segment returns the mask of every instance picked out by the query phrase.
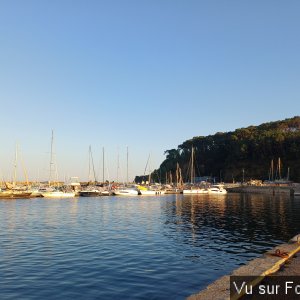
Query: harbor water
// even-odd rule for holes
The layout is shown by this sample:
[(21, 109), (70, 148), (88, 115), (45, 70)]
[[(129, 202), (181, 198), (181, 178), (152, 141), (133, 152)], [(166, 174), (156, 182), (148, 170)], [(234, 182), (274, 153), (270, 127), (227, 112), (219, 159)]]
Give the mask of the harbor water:
[(300, 199), (283, 196), (240, 194), (228, 194), (223, 196), (197, 195), (193, 196), (177, 195), (168, 195), (156, 197), (108, 197), (64, 199), (60, 200), (38, 198), (34, 199), (0, 200), (0, 299), (159, 299), (182, 299), (200, 290), (221, 276), (229, 273), (234, 269), (276, 245), (285, 242), (300, 231)]

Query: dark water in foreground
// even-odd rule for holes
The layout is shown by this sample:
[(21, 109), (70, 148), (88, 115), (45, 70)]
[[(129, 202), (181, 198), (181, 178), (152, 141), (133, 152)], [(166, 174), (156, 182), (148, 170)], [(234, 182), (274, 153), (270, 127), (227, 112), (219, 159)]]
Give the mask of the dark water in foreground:
[(118, 197), (84, 198), (57, 200), (38, 199), (18, 200), (0, 200), (0, 299), (171, 299), (183, 299), (189, 295), (198, 291), (220, 276), (228, 273), (238, 266), (255, 257), (277, 244), (284, 242), (300, 231), (300, 199), (259, 195), (230, 194), (224, 197), (169, 195), (158, 197), (144, 197), (122, 198)]

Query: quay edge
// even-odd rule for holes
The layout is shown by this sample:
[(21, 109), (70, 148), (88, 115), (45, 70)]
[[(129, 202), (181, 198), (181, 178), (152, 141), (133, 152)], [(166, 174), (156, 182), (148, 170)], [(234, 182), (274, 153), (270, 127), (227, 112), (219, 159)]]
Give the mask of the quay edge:
[(293, 196), (300, 195), (300, 184), (294, 184), (291, 186), (246, 186), (232, 187), (228, 187), (226, 188), (228, 192), (235, 193), (246, 193), (261, 194), (280, 195), (284, 195)]
[[(235, 270), (230, 274), (222, 277), (218, 279), (203, 290), (196, 294), (189, 296), (186, 300), (214, 300), (235, 299), (239, 299), (241, 295), (235, 295), (230, 298), (230, 276), (254, 276), (255, 279), (251, 282), (252, 285), (256, 285), (266, 276), (274, 273), (278, 271), (283, 264), (289, 259), (293, 257), (296, 253), (300, 251), (300, 234), (298, 234), (289, 241), (288, 243), (279, 245), (268, 251), (260, 257), (250, 261), (246, 265), (242, 266)], [(274, 256), (276, 250), (287, 253), (286, 257), (282, 257)]]

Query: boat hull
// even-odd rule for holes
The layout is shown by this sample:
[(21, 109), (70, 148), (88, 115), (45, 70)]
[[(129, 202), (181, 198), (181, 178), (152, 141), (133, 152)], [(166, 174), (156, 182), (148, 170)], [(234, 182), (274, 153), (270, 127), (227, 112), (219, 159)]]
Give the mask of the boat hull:
[(75, 193), (71, 192), (65, 193), (67, 192), (44, 192), (46, 193), (42, 193), (42, 196), (46, 198), (57, 198), (55, 199), (62, 198), (71, 198), (75, 197)]
[(207, 194), (209, 193), (208, 190), (204, 189), (192, 189), (190, 190), (183, 190), (183, 194)]
[(227, 193), (226, 189), (225, 191), (209, 191), (208, 194), (221, 195), (226, 195)]
[(114, 190), (113, 193), (114, 195), (119, 196), (136, 196), (140, 193), (136, 190)]
[(157, 190), (158, 191), (154, 190), (140, 190), (141, 195), (147, 195), (145, 196), (152, 195), (154, 196), (161, 195), (165, 194), (165, 191)]
[(17, 199), (30, 198), (32, 193), (30, 192), (0, 192), (0, 199)]
[(96, 197), (101, 195), (101, 192), (95, 191), (81, 191), (80, 193), (79, 191), (79, 196), (84, 197)]

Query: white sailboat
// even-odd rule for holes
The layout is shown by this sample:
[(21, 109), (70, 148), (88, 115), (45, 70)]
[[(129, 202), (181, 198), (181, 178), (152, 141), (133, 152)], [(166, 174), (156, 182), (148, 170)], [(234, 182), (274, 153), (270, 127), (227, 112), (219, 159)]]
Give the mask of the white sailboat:
[[(57, 199), (64, 198), (71, 198), (75, 197), (75, 192), (68, 192), (60, 190), (57, 188), (53, 188), (51, 185), (52, 180), (53, 176), (53, 169), (54, 165), (53, 154), (53, 140), (54, 138), (53, 133), (53, 129), (52, 131), (51, 144), (50, 163), (49, 185), (49, 188), (42, 192), (42, 196), (46, 198), (53, 198)], [(56, 177), (56, 182), (58, 181)]]
[(194, 163), (194, 149), (192, 146), (191, 159), (191, 187), (188, 189), (183, 189), (183, 194), (208, 194), (208, 190), (205, 188), (201, 188), (194, 185), (195, 172)]
[(129, 155), (128, 151), (128, 147), (127, 145), (127, 150), (126, 159), (127, 159), (126, 163), (127, 167), (126, 174), (126, 185), (125, 182), (123, 186), (116, 186), (118, 187), (112, 190), (112, 194), (118, 196), (136, 196), (140, 194), (140, 193), (136, 186), (132, 184), (129, 184), (129, 174), (128, 169), (129, 171), (128, 165), (129, 167), (128, 161)]
[[(88, 185), (92, 182), (96, 183), (97, 182), (95, 170), (94, 166), (94, 162), (92, 152), (91, 146), (89, 146), (89, 183), (84, 189), (79, 192), (79, 195), (83, 197), (94, 197), (99, 196), (101, 195), (101, 191), (97, 189), (96, 189), (95, 185)], [(93, 170), (93, 177), (92, 179), (91, 170)], [(92, 169), (91, 167), (92, 165)]]
[(145, 196), (156, 196), (165, 194), (165, 190), (162, 190), (161, 187), (155, 186), (151, 186), (151, 177), (150, 160), (150, 154), (149, 154), (145, 168), (144, 173), (144, 177), (147, 169), (147, 166), (149, 166), (148, 173), (149, 173), (148, 178), (148, 183), (146, 180), (146, 185), (139, 185), (138, 188), (140, 195)]
[(75, 197), (75, 192), (68, 192), (57, 190), (51, 190), (53, 191), (43, 192), (42, 191), (42, 196), (46, 198), (71, 198)]

